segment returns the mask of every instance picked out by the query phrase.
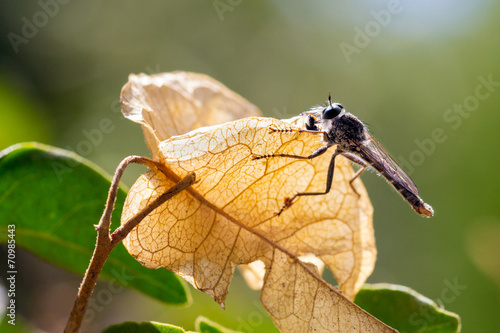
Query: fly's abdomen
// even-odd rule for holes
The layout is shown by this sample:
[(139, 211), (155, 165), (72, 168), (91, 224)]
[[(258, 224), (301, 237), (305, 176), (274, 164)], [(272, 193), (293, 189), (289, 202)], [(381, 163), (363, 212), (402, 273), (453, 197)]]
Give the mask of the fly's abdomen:
[(418, 190), (411, 180), (402, 169), (391, 170), (393, 169), (384, 163), (367, 159), (367, 162), (387, 180), (403, 197), (412, 207), (418, 214), (428, 217), (432, 217), (434, 213), (432, 207), (421, 199), (418, 194)]

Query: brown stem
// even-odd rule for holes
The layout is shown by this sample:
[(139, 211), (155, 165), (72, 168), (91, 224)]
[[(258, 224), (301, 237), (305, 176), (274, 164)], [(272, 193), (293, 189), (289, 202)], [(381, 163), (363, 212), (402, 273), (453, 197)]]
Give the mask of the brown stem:
[(167, 191), (162, 194), (158, 197), (146, 207), (123, 224), (115, 230), (111, 236), (111, 245), (114, 247), (126, 237), (130, 232), (134, 228), (150, 213), (166, 201), (178, 193), (195, 183), (196, 178), (194, 171), (184, 177)]
[(142, 164), (151, 168), (157, 168), (164, 173), (171, 174), (161, 164), (145, 157), (135, 156), (131, 156), (124, 159), (117, 168), (111, 184), (105, 208), (99, 223), (96, 227), (97, 233), (97, 239), (95, 249), (89, 265), (82, 281), (65, 329), (64, 333), (74, 332), (78, 332), (82, 323), (87, 306), (99, 275), (109, 255), (116, 245), (125, 238), (130, 231), (136, 226), (153, 210), (175, 195), (191, 185), (195, 182), (195, 174), (191, 173), (182, 179), (175, 185), (157, 198), (150, 204), (117, 229), (110, 235), (111, 216), (116, 199), (120, 179), (126, 167), (131, 163), (135, 163)]
[(114, 208), (120, 180), (126, 167), (131, 163), (135, 163), (144, 165), (150, 168), (156, 168), (160, 169), (162, 165), (155, 161), (145, 157), (139, 156), (129, 156), (122, 161), (117, 168), (113, 177), (110, 188), (104, 212), (96, 229), (98, 231), (103, 230), (102, 235), (109, 235), (109, 232), (111, 220), (111, 215)]

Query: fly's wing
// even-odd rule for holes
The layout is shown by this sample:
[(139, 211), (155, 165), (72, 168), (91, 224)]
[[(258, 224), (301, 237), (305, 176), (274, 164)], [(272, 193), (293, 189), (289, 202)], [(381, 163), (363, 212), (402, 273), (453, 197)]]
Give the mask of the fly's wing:
[(416, 195), (418, 195), (418, 190), (415, 184), (407, 174), (394, 160), (377, 141), (368, 134), (368, 138), (359, 145), (361, 157), (389, 181), (399, 184), (406, 189)]

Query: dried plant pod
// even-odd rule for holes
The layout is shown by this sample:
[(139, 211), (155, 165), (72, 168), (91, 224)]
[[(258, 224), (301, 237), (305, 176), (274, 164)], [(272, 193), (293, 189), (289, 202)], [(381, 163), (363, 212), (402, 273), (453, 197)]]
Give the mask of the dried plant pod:
[[(345, 327), (360, 332), (392, 332), (393, 330), (350, 302), (373, 270), (376, 254), (372, 223), (372, 207), (364, 187), (358, 179), (353, 183), (359, 195), (354, 192), (349, 183), (355, 173), (344, 157), (337, 157), (332, 190), (327, 195), (300, 197), (280, 215), (275, 214), (281, 209), (288, 198), (301, 191), (324, 191), (330, 156), (326, 154), (312, 160), (277, 158), (254, 160), (251, 156), (278, 153), (307, 156), (322, 145), (321, 136), (309, 133), (272, 133), (271, 129), (292, 129), (303, 128), (305, 119), (301, 117), (285, 120), (257, 117), (250, 117), (222, 124), (199, 128), (185, 134), (173, 136), (158, 142), (153, 152), (168, 172), (164, 172), (154, 169), (141, 176), (131, 188), (124, 206), (122, 223), (153, 201), (180, 178), (191, 172), (196, 172), (197, 183), (153, 211), (132, 231), (124, 242), (128, 251), (144, 265), (151, 268), (164, 267), (180, 275), (198, 289), (209, 293), (222, 307), (236, 266), (260, 260), (266, 266), (261, 297), (262, 303), (282, 332), (341, 332)], [(316, 256), (335, 274), (341, 292), (322, 280), (315, 265), (301, 261), (298, 257), (309, 254)], [(172, 132), (163, 132), (155, 127), (159, 123), (126, 110), (128, 117), (133, 117), (159, 139)], [(133, 98), (128, 95), (127, 100), (149, 100), (148, 96)], [(145, 108), (155, 113), (155, 105), (148, 104)], [(221, 96), (232, 97), (231, 93), (223, 92)], [(232, 105), (236, 103), (224, 102), (217, 105)], [(182, 109), (171, 115), (182, 114)], [(169, 105), (175, 105), (175, 101), (168, 101)]]

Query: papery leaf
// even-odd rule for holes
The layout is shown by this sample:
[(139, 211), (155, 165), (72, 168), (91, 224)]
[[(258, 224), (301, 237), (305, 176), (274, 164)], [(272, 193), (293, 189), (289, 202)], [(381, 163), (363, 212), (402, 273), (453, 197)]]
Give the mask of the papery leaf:
[[(98, 223), (102, 213), (110, 183), (109, 177), (99, 168), (87, 160), (69, 151), (36, 143), (25, 143), (12, 146), (0, 152), (0, 242), (8, 242), (8, 225), (15, 225), (15, 237), (16, 245), (26, 249), (49, 262), (70, 271), (83, 275), (87, 267), (96, 243), (96, 231), (94, 225)], [(189, 302), (190, 296), (180, 279), (170, 272), (163, 270), (147, 270), (135, 261), (120, 243), (112, 252), (103, 268), (100, 276), (121, 285), (136, 289), (163, 302), (180, 305)], [(112, 227), (118, 227), (121, 209), (126, 195), (125, 190), (119, 189)], [(121, 289), (114, 286), (113, 290)]]
[[(249, 263), (260, 258), (277, 244), (299, 256), (310, 252), (320, 257), (334, 273), (345, 294), (352, 298), (371, 271), (375, 254), (372, 229), (369, 222), (372, 210), (364, 190), (358, 183), (361, 200), (354, 194), (348, 183), (354, 172), (347, 162), (339, 157), (332, 191), (328, 195), (302, 197), (280, 216), (276, 216), (286, 198), (303, 191), (320, 191), (324, 188), (329, 156), (321, 156), (314, 160), (299, 160), (280, 158), (265, 160), (252, 160), (252, 155), (272, 151), (306, 156), (321, 145), (317, 137), (308, 133), (277, 135), (268, 131), (270, 127), (293, 128), (290, 124), (269, 118), (247, 118), (231, 123), (197, 130), (162, 142), (160, 146), (164, 164), (176, 174), (182, 177), (189, 172), (196, 172), (198, 182), (192, 186), (194, 193), (187, 191), (160, 208), (161, 214), (151, 213), (128, 238), (125, 243), (131, 253), (149, 267), (167, 266), (186, 278), (189, 274), (192, 283), (208, 292), (221, 303), (226, 295), (207, 288), (194, 273), (197, 267), (173, 267), (177, 261), (192, 260), (194, 251), (201, 259), (212, 254), (219, 258), (216, 269), (223, 275), (221, 282), (229, 283), (233, 264)], [(128, 219), (137, 209), (146, 205), (174, 183), (158, 171), (150, 171), (141, 177), (132, 188), (126, 203), (122, 219)], [(234, 253), (241, 245), (247, 251)], [(220, 227), (225, 235), (218, 236)], [(267, 239), (274, 243), (268, 248)], [(164, 257), (171, 261), (166, 264)]]
[(142, 125), (147, 144), (155, 159), (157, 159), (157, 142), (165, 140), (172, 136), (183, 134), (200, 127), (214, 125), (242, 118), (261, 115), (257, 107), (253, 105), (239, 95), (229, 89), (221, 83), (206, 75), (202, 74), (178, 71), (178, 72), (149, 75), (142, 74), (129, 76), (129, 82), (122, 88), (121, 99), (122, 112), (125, 117)]
[[(337, 156), (332, 190), (326, 195), (301, 197), (280, 215), (276, 215), (289, 197), (299, 192), (324, 191), (331, 154), (325, 154), (312, 160), (301, 160), (288, 158), (252, 159), (253, 155), (276, 153), (307, 156), (323, 145), (319, 134), (289, 132), (272, 132), (271, 129), (294, 130), (304, 127), (305, 118), (297, 117), (287, 121), (254, 117), (199, 129), (158, 142), (156, 155), (169, 171), (167, 174), (154, 169), (140, 177), (130, 191), (124, 206), (122, 221), (126, 220), (151, 202), (189, 172), (195, 172), (198, 182), (152, 212), (132, 231), (124, 242), (130, 253), (146, 266), (152, 268), (165, 267), (183, 277), (197, 288), (209, 294), (223, 306), (235, 266), (261, 260), (265, 265), (267, 271), (261, 297), (262, 302), (278, 327), (285, 332), (326, 331), (342, 331), (348, 328), (364, 332), (394, 331), (349, 301), (361, 287), (373, 269), (376, 255), (372, 223), (372, 208), (366, 192), (359, 179), (353, 182), (360, 196), (356, 195), (349, 183), (355, 173), (347, 160)], [(323, 281), (313, 265), (302, 262), (298, 257), (310, 253), (321, 259), (334, 274), (342, 292)], [(162, 102), (175, 108), (176, 100)], [(141, 119), (156, 132), (155, 124)]]
[[(259, 290), (262, 289), (264, 283), (264, 279), (266, 272), (265, 264), (260, 260), (258, 260), (248, 264), (242, 264), (238, 266), (243, 276), (249, 287), (255, 290)], [(324, 262), (309, 252), (307, 255), (301, 256), (299, 257), (300, 261), (307, 263), (313, 264), (320, 275), (322, 274), (325, 266)]]

